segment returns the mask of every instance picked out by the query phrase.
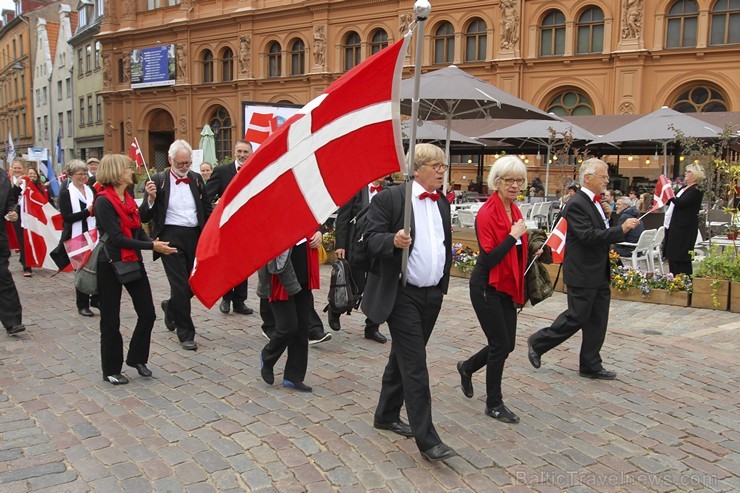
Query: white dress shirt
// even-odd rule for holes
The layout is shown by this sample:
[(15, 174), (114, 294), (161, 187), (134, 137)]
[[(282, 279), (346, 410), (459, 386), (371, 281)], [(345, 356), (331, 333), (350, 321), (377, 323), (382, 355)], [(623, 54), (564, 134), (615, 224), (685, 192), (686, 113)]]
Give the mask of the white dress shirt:
[(589, 198), (599, 212), (602, 218), (607, 229), (610, 227), (601, 203), (597, 203), (593, 201), (596, 194), (584, 187), (581, 190), (589, 196)]
[(194, 227), (198, 226), (197, 217), (197, 210), (194, 198), (189, 185), (185, 183), (176, 184), (176, 176), (171, 172), (169, 173), (170, 187), (170, 191), (169, 202), (165, 218), (165, 225), (175, 226)]
[(408, 283), (417, 287), (428, 287), (437, 285), (443, 277), (446, 257), (444, 228), (440, 211), (437, 202), (429, 199), (419, 199), (419, 195), (426, 191), (421, 185), (414, 181), (412, 185), (412, 203), (414, 218), (415, 231), (413, 231), (413, 247), (409, 256), (408, 267)]
[[(672, 202), (668, 207), (665, 213), (664, 218), (664, 227), (668, 230), (670, 223), (675, 206), (676, 205)], [(688, 188), (684, 187), (676, 195), (676, 197), (680, 197)]]

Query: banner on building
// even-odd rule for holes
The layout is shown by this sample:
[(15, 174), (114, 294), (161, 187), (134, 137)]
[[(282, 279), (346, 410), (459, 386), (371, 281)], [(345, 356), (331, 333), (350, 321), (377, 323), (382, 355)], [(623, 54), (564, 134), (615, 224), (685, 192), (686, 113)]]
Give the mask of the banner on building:
[(254, 152), (271, 133), (285, 121), (297, 113), (301, 106), (297, 105), (274, 103), (243, 102), (243, 106), (244, 122), (243, 120), (244, 132), (244, 140), (251, 141)]
[(175, 44), (131, 50), (131, 88), (133, 89), (174, 85), (176, 81), (176, 67)]

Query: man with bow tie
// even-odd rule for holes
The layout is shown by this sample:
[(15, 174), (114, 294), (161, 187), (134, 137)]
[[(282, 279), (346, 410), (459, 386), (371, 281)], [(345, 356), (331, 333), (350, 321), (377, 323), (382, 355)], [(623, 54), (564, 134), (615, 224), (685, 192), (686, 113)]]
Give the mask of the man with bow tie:
[[(374, 418), (374, 428), (387, 430), (414, 439), (424, 459), (437, 462), (455, 456), (456, 452), (442, 442), (432, 422), (431, 397), (425, 347), (431, 335), (448, 287), (451, 262), (451, 225), (450, 206), (445, 196), (437, 191), (442, 187), (446, 168), (444, 152), (440, 148), (430, 144), (417, 144), (414, 149), (414, 180), (412, 186), (412, 217), (409, 234), (403, 230), (403, 222), (406, 187), (391, 187), (378, 194), (370, 204), (367, 230), (368, 252), (372, 262), (361, 307), (369, 319), (378, 324), (387, 321), (392, 339), (390, 355), (383, 375), (380, 395)], [(403, 249), (409, 249), (407, 276), (408, 280), (405, 286), (401, 284), (401, 261)], [(400, 419), (400, 411), (405, 401), (409, 424)]]
[[(205, 183), (200, 175), (190, 170), (192, 150), (191, 146), (184, 140), (176, 140), (170, 147), (168, 153), (169, 169), (155, 174), (145, 185), (146, 199), (139, 208), (142, 223), (151, 221), (151, 237), (167, 242), (178, 250), (176, 254), (161, 256), (162, 263), (170, 285), (170, 298), (161, 302), (166, 326), (171, 332), (175, 330), (181, 346), (187, 350), (197, 350), (197, 345), (194, 340), (195, 330), (191, 315), (191, 299), (193, 295), (188, 282), (194, 261), (197, 243), (202, 229), (212, 210), (212, 203), (206, 191)], [(154, 252), (154, 261), (160, 255)]]
[[(338, 210), (335, 226), (336, 252), (337, 258), (346, 258), (350, 265), (353, 279), (357, 285), (359, 293), (363, 293), (367, 275), (367, 267), (354, 261), (351, 249), (351, 242), (354, 237), (355, 219), (371, 203), (373, 199), (383, 188), (380, 178), (365, 186), (351, 199)], [(367, 318), (365, 322), (364, 338), (381, 343), (387, 343), (386, 337), (379, 332), (379, 325)], [(328, 313), (328, 324), (334, 330), (341, 330), (340, 313), (334, 312), (329, 306)]]
[(528, 338), (528, 359), (535, 368), (540, 368), (542, 354), (563, 343), (580, 329), (583, 334), (580, 356), (579, 375), (586, 378), (608, 380), (616, 378), (616, 372), (604, 369), (600, 353), (606, 334), (610, 303), (610, 273), (609, 250), (611, 244), (623, 241), (626, 233), (639, 225), (637, 218), (629, 218), (618, 226), (608, 227), (608, 219), (601, 205), (602, 195), (606, 190), (609, 180), (607, 164), (595, 157), (583, 162), (580, 169), (580, 188), (569, 200), (562, 213), (567, 223), (565, 254), (563, 266), (564, 281), (568, 288), (567, 293), (568, 308), (556, 318), (551, 326), (540, 330)]

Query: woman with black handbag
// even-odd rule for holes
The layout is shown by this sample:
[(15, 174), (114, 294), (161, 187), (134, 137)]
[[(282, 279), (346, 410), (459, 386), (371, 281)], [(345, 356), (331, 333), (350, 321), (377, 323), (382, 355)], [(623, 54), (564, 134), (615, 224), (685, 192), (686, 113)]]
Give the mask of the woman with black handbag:
[(105, 241), (105, 248), (98, 259), (97, 272), (99, 299), (103, 380), (116, 385), (128, 383), (128, 379), (121, 374), (123, 362), (123, 341), (120, 330), (120, 309), (122, 288), (125, 287), (131, 297), (137, 317), (126, 360), (127, 365), (136, 369), (141, 376), (149, 377), (153, 374), (147, 367), (152, 329), (156, 318), (150, 284), (142, 260), (141, 250), (152, 250), (165, 255), (177, 252), (168, 243), (150, 239), (142, 229), (136, 202), (126, 189), (133, 184), (133, 161), (127, 156), (116, 154), (103, 156), (96, 177), (104, 189), (96, 196), (95, 207), (99, 237)]

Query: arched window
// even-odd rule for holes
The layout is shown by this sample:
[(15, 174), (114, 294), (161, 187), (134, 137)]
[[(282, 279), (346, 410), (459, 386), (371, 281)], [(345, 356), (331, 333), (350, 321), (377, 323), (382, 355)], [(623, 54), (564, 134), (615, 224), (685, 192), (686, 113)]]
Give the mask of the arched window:
[(728, 107), (726, 103), (727, 98), (718, 90), (708, 85), (698, 85), (690, 88), (679, 94), (671, 105), (674, 110), (684, 113), (703, 112), (723, 112), (728, 111)]
[(583, 12), (579, 19), (577, 29), (577, 47), (576, 54), (601, 53), (603, 50), (604, 26), (604, 15), (601, 9), (597, 7), (590, 7)]
[(214, 58), (213, 53), (209, 50), (205, 50), (202, 57), (203, 71), (203, 83), (209, 83), (214, 81), (214, 68), (213, 66), (214, 62)]
[(218, 106), (212, 111), (211, 116), (208, 122), (214, 134), (214, 139), (216, 151), (216, 157), (219, 162), (229, 157), (233, 158), (232, 130), (232, 121), (228, 112), (225, 108)]
[(475, 18), (468, 26), (466, 31), (465, 40), (466, 51), (465, 52), (465, 61), (482, 61), (486, 60), (486, 45), (487, 37), (486, 33), (487, 29), (486, 22), (479, 18)]
[(434, 64), (448, 64), (454, 62), (454, 29), (451, 23), (446, 21), (441, 23), (435, 32), (434, 39)]
[(276, 40), (269, 45), (268, 52), (268, 77), (281, 77), (282, 54), (281, 46)]
[(548, 13), (544, 18), (540, 28), (540, 57), (564, 55), (565, 43), (565, 16), (559, 11), (555, 10)]
[(290, 75), (300, 75), (305, 73), (305, 43), (300, 39), (295, 39), (290, 46), (290, 52), (291, 68)]
[(698, 7), (694, 0), (679, 0), (671, 6), (666, 17), (666, 26), (667, 24), (665, 43), (665, 48), (681, 48), (696, 47), (697, 41)]
[(590, 98), (578, 90), (568, 90), (553, 98), (548, 105), (546, 111), (551, 112), (559, 116), (580, 115), (591, 115), (595, 114)]
[(719, 45), (736, 44), (740, 43), (740, 0), (717, 0), (712, 10), (711, 19), (711, 26), (710, 45)]
[(371, 48), (371, 54), (374, 54), (378, 52), (388, 46), (388, 36), (385, 30), (379, 29), (372, 35)]
[(344, 69), (345, 71), (349, 70), (360, 63), (361, 59), (361, 38), (356, 32), (352, 31), (346, 35), (343, 47), (344, 59)]
[(222, 72), (222, 81), (229, 81), (233, 80), (234, 57), (233, 52), (230, 48), (226, 48), (221, 52)]

